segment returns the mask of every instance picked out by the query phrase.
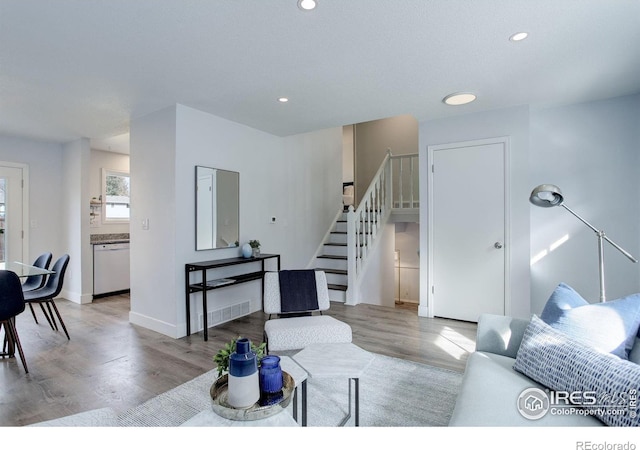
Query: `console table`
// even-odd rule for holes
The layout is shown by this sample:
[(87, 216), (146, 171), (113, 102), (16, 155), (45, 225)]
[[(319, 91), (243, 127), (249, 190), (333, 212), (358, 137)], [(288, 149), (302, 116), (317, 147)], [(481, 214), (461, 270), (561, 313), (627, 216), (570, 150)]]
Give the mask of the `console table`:
[[(202, 292), (203, 312), (203, 326), (204, 340), (208, 341), (208, 322), (207, 299), (207, 291), (215, 289), (230, 287), (238, 284), (256, 280), (262, 280), (262, 299), (264, 302), (264, 286), (265, 260), (272, 259), (276, 259), (277, 263), (277, 270), (280, 271), (280, 255), (274, 254), (260, 254), (262, 255), (250, 258), (238, 257), (185, 264), (186, 317), (186, 332), (187, 336), (191, 335), (191, 329), (190, 294), (196, 292)], [(237, 275), (224, 277), (225, 282), (215, 283), (219, 280), (207, 280), (207, 270), (218, 269), (243, 264), (257, 263), (261, 264), (260, 270)], [(190, 274), (194, 272), (201, 272), (201, 282), (192, 283), (190, 279)]]

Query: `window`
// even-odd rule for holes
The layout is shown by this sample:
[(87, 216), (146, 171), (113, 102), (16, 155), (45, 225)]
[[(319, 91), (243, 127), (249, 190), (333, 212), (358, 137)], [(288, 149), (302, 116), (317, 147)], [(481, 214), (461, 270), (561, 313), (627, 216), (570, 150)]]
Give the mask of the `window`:
[(130, 178), (128, 173), (106, 169), (103, 169), (103, 213), (104, 221), (113, 223), (118, 222), (129, 222), (130, 214)]

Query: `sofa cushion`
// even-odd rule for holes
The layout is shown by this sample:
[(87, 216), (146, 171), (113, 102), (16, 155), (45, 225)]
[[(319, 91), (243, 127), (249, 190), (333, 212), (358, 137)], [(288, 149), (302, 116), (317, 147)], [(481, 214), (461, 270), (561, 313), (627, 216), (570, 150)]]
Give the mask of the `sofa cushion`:
[(629, 400), (637, 395), (640, 384), (640, 366), (634, 363), (617, 357), (609, 353), (599, 351), (551, 327), (534, 315), (526, 330), (519, 350), (517, 354), (514, 369), (528, 376), (552, 390), (583, 395), (582, 400), (576, 397), (572, 403), (584, 406), (585, 411), (594, 415), (605, 423), (612, 426), (640, 426), (640, 418), (637, 403), (630, 404)]
[(572, 288), (564, 283), (560, 283), (549, 298), (540, 317), (545, 322), (554, 328), (586, 344), (597, 348), (603, 351), (612, 353), (620, 358), (627, 359), (635, 341), (640, 325), (640, 294), (635, 294), (619, 299), (602, 303), (590, 304)]
[(542, 385), (513, 369), (515, 359), (509, 357), (488, 352), (477, 351), (469, 355), (461, 388), (448, 426), (463, 427), (568, 427), (586, 427), (603, 426), (602, 422), (591, 416), (565, 415), (557, 416), (549, 414), (537, 420), (531, 420), (521, 415), (517, 408), (517, 401), (521, 393), (527, 389), (534, 388), (545, 389)]

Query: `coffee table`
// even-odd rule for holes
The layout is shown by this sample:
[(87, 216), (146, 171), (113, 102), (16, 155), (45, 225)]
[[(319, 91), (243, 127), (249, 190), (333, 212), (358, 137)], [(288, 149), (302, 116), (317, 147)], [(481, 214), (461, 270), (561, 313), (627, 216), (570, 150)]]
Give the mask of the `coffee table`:
[[(248, 421), (231, 420), (223, 417), (214, 412), (212, 408), (202, 411), (179, 426), (183, 427), (206, 427), (217, 426), (224, 427), (228, 426), (245, 427), (264, 427), (273, 426), (277, 427), (294, 426), (298, 426), (297, 415), (298, 417), (298, 403), (297, 394), (298, 386), (304, 382), (306, 386), (307, 373), (288, 356), (281, 356), (280, 364), (283, 371), (287, 372), (293, 378), (295, 386), (292, 401), (293, 416), (289, 411), (289, 407), (277, 414), (263, 419)], [(303, 426), (306, 426), (306, 409), (303, 405), (307, 402), (303, 400), (302, 419)]]
[[(338, 425), (343, 427), (351, 416), (352, 409), (351, 390), (353, 380), (355, 387), (355, 426), (359, 426), (359, 379), (363, 373), (374, 359), (374, 355), (351, 343), (332, 343), (328, 344), (312, 344), (306, 347), (298, 353), (292, 356), (295, 362), (303, 368), (311, 379), (316, 378), (347, 378), (349, 389), (349, 408), (348, 413)], [(302, 391), (303, 413), (306, 418), (306, 380), (302, 385)]]

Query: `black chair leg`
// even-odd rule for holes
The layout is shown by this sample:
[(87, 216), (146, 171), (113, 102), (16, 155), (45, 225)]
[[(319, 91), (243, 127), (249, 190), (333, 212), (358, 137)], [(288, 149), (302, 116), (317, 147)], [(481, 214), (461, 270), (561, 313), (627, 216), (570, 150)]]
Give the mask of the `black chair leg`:
[(28, 303), (32, 314), (35, 322), (36, 324), (40, 324), (39, 323), (36, 316), (34, 309), (31, 303)]
[(0, 331), (4, 326), (5, 330), (3, 338), (2, 354), (2, 358), (6, 357), (4, 356), (9, 356), (8, 351), (8, 338), (7, 333), (8, 335), (8, 330), (6, 326), (5, 327), (4, 322), (0, 322)]
[(47, 320), (52, 330), (57, 330), (57, 327), (54, 321), (52, 321), (52, 314), (48, 313), (47, 312), (42, 303), (43, 302), (38, 302), (43, 314)]
[(70, 337), (67, 331), (66, 327), (57, 307), (53, 299), (46, 303), (50, 303), (54, 310), (63, 329), (68, 339), (70, 341)]
[(17, 347), (19, 355), (26, 373), (29, 373), (27, 366), (25, 358), (23, 351), (15, 325), (12, 320), (4, 321), (7, 332), (8, 337), (10, 346), (10, 348), (12, 343)]

